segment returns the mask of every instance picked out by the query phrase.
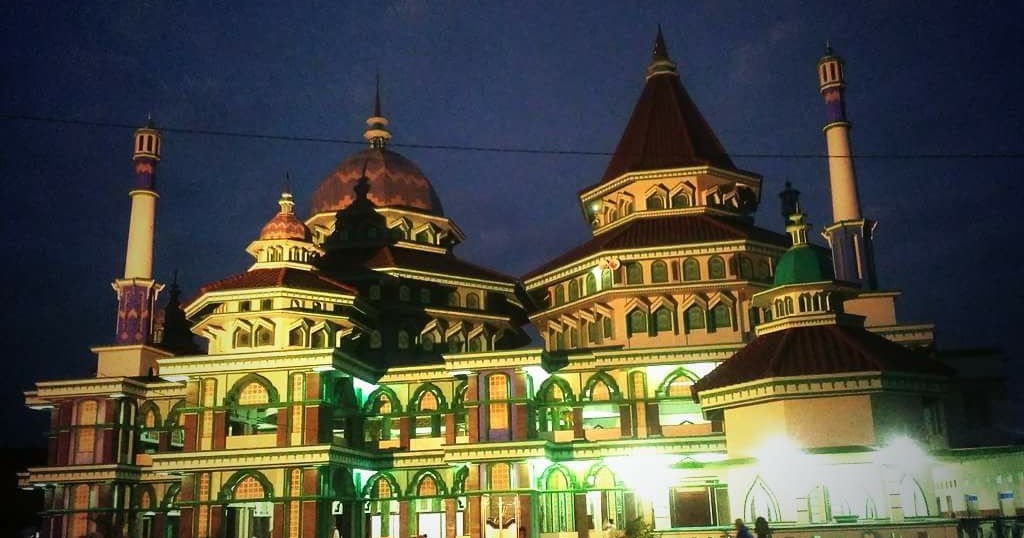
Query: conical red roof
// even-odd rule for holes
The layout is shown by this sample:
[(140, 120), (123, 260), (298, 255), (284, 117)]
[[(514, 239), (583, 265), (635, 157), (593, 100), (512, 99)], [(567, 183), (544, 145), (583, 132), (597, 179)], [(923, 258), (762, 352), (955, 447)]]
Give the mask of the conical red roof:
[(659, 42), (660, 48), (656, 47), (650, 74), (620, 141), (601, 181), (605, 182), (629, 172), (706, 165), (735, 170), (735, 165), (682, 84), (678, 75), (667, 56), (663, 42)]

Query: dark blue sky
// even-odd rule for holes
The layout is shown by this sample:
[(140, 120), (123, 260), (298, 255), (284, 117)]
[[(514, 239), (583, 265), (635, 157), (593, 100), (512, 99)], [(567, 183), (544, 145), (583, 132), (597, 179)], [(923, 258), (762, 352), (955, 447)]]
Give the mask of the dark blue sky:
[[(823, 109), (814, 69), (827, 38), (846, 59), (855, 153), (929, 154), (1023, 152), (1019, 23), (1024, 13), (1021, 2), (959, 5), (907, 2), (868, 4), (806, 2), (760, 3), (514, 3), (469, 9), (462, 2), (333, 3), (299, 10), (276, 3), (233, 3), (231, 9), (156, 1), (63, 8), (47, 2), (0, 7), (0, 113), (140, 124), (151, 111), (159, 125), (359, 140), (372, 103), (374, 72), (381, 71), (385, 114), (391, 119), (395, 143), (464, 145), (612, 151), (639, 94), (656, 24), (661, 23), (685, 85), (728, 150), (734, 154), (822, 154)], [(122, 272), (131, 179), (131, 130), (0, 120), (0, 199), (4, 200), (3, 326), (8, 373), (0, 384), (4, 415), (27, 430), (11, 444), (39, 442), (43, 423), (22, 407), (21, 392), (35, 380), (88, 375), (95, 362), (87, 347), (113, 340), (115, 296), (108, 283)], [(903, 321), (936, 321), (940, 347), (1001, 346), (1016, 354), (1015, 309), (1023, 295), (1016, 261), (1021, 159), (861, 159), (857, 163), (864, 213), (879, 221), (876, 244), (881, 284), (906, 290), (899, 304)], [(358, 146), (239, 139), (165, 133), (159, 176), (156, 271), (165, 280), (176, 266), (188, 295), (202, 283), (244, 270), (250, 262), (244, 248), (274, 211), (284, 172), (289, 170), (301, 214), (319, 180)], [(467, 152), (396, 148), (419, 164), (438, 190), (447, 212), (468, 235), (459, 255), (508, 273), (520, 274), (588, 237), (574, 194), (600, 178), (608, 157)], [(760, 224), (781, 231), (776, 194), (788, 178), (804, 193), (804, 208), (819, 227), (829, 219), (826, 164), (822, 159), (734, 158), (739, 166), (765, 175)]]

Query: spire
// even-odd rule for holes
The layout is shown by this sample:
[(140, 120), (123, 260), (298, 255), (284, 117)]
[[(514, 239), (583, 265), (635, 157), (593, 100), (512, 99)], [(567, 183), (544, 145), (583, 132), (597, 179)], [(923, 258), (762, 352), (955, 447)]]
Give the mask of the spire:
[(366, 120), (367, 128), (363, 136), (368, 141), (371, 148), (379, 149), (383, 149), (391, 138), (391, 135), (387, 128), (389, 122), (386, 118), (382, 116), (380, 94), (380, 78), (378, 73), (376, 80), (376, 88), (373, 115)]
[(177, 354), (190, 354), (198, 351), (193, 339), (187, 319), (180, 305), (180, 288), (178, 284), (178, 270), (174, 269), (173, 278), (170, 289), (168, 302), (164, 309), (164, 318), (163, 335), (160, 346)]
[(646, 77), (649, 79), (658, 75), (677, 75), (676, 64), (669, 58), (666, 45), (660, 24), (659, 23), (651, 61), (647, 69)]
[(789, 224), (791, 215), (799, 212), (799, 203), (800, 191), (793, 188), (790, 182), (786, 180), (784, 190), (780, 192), (779, 196), (780, 200), (781, 212), (785, 225)]

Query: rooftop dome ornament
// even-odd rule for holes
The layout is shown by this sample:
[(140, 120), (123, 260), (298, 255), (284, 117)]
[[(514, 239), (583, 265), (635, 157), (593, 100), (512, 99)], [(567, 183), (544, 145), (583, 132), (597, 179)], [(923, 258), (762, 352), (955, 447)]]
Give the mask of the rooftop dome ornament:
[(383, 149), (391, 138), (391, 134), (387, 128), (389, 121), (381, 114), (380, 93), (380, 78), (378, 73), (376, 81), (376, 87), (374, 108), (373, 115), (365, 121), (368, 127), (363, 136), (369, 143), (371, 148), (378, 149)]

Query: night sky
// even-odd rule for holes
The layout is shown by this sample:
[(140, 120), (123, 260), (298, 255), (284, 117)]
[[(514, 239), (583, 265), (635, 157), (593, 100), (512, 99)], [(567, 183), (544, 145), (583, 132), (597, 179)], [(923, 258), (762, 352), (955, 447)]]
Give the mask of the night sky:
[[(827, 38), (847, 61), (848, 99), (855, 153), (869, 155), (1023, 153), (1019, 30), (1024, 8), (1020, 2), (954, 5), (884, 1), (874, 5), (803, 3), (644, 2), (638, 7), (598, 2), (522, 3), (471, 9), (461, 2), (326, 2), (314, 9), (295, 9), (276, 3), (231, 3), (231, 9), (150, 1), (67, 9), (50, 2), (10, 2), (0, 10), (0, 113), (140, 125), (150, 111), (159, 126), (359, 141), (371, 108), (375, 73), (381, 74), (384, 114), (391, 120), (394, 148), (419, 164), (434, 184), (448, 214), (468, 235), (458, 255), (512, 275), (521, 274), (589, 237), (575, 195), (602, 175), (608, 156), (523, 154), (402, 148), (401, 143), (611, 152), (639, 95), (657, 24), (661, 23), (682, 80), (738, 166), (765, 175), (759, 224), (782, 231), (776, 194), (787, 179), (803, 192), (803, 207), (817, 227), (831, 219), (824, 159), (744, 156), (824, 154), (823, 109), (814, 68)], [(0, 444), (39, 444), (45, 428), (42, 414), (24, 409), (21, 392), (38, 380), (89, 376), (96, 362), (88, 347), (113, 342), (115, 296), (109, 283), (122, 273), (132, 173), (131, 129), (65, 125), (0, 118), (0, 197), (3, 201), (4, 374), (0, 387), (5, 422), (18, 428)], [(1021, 158), (862, 158), (856, 162), (864, 215), (877, 221), (876, 250), (881, 284), (905, 290), (898, 313), (904, 322), (934, 321), (942, 348), (999, 346), (1015, 357), (1021, 288), (1016, 220), (1021, 201)], [(244, 249), (273, 213), (287, 171), (303, 217), (316, 184), (360, 144), (276, 141), (165, 132), (159, 182), (155, 275), (166, 282), (175, 267), (188, 297), (203, 283), (245, 270), (251, 262)]]

